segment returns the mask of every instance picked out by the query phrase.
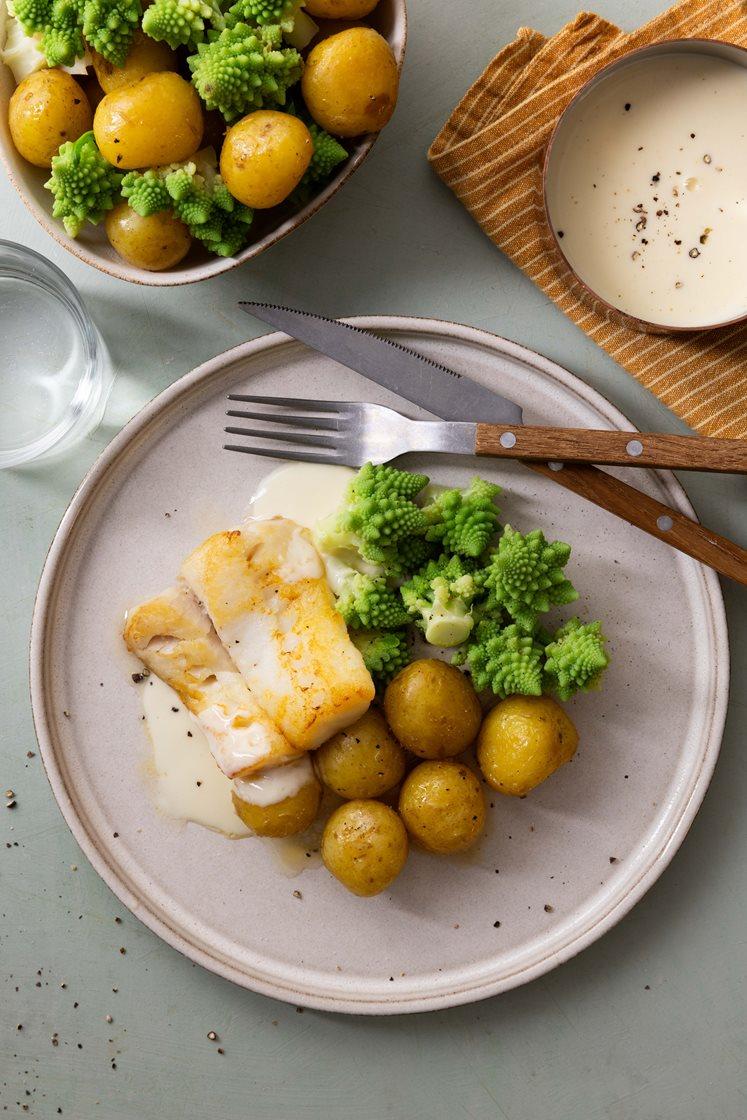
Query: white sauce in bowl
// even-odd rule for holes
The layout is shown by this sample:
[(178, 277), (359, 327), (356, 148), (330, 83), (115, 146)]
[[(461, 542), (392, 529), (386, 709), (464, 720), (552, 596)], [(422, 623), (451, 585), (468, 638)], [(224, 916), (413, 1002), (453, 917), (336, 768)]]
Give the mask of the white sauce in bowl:
[(743, 272), (747, 253), (747, 68), (727, 59), (693, 51), (655, 55), (630, 62), (601, 80), (572, 106), (557, 130), (548, 166), (547, 201), (550, 220), (569, 263), (590, 288), (609, 303), (635, 317), (670, 327), (701, 327), (730, 320), (747, 313), (747, 283)]

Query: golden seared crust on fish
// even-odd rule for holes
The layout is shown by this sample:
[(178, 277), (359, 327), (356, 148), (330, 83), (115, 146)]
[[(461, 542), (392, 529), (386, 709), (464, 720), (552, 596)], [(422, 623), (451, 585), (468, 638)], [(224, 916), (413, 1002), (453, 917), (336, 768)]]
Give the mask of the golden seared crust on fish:
[(129, 649), (154, 673), (177, 692), (185, 705), (196, 717), (205, 732), (213, 755), (221, 770), (230, 778), (247, 777), (266, 767), (274, 767), (297, 758), (300, 752), (293, 748), (250, 691), (226, 652), (207, 615), (186, 587), (171, 588), (128, 613), (124, 630), (124, 639)]
[(375, 693), (373, 682), (335, 607), (322, 562), (308, 530), (285, 518), (247, 521), (242, 528), (216, 534), (201, 544), (182, 566), (181, 576), (204, 606), (224, 644), (253, 694), (293, 745), (300, 749), (314, 749), (338, 730), (356, 721), (367, 709)]

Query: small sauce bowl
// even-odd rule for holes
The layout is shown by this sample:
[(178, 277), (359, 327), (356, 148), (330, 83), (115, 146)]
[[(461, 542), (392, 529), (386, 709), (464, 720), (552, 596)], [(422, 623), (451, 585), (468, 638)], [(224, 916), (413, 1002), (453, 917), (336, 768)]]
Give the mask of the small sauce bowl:
[(559, 273), (576, 296), (606, 318), (645, 333), (701, 332), (747, 322), (747, 284), (744, 279), (744, 262), (747, 257), (747, 49), (716, 40), (678, 38), (634, 50), (605, 67), (585, 83), (561, 115), (547, 145), (543, 171), (544, 204), (549, 232), (548, 247)]

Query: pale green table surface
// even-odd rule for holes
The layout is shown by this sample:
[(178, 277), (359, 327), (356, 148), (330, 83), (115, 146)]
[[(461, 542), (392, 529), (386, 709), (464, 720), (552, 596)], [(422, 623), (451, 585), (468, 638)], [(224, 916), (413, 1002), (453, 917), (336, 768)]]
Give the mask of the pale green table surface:
[[(520, 23), (551, 33), (576, 12), (575, 0), (411, 0), (411, 35), (399, 110), (371, 157), (345, 190), (301, 230), (249, 266), (198, 286), (169, 290), (140, 288), (107, 278), (68, 256), (37, 227), (6, 182), (1, 183), (0, 236), (29, 244), (59, 264), (74, 279), (110, 346), (118, 375), (103, 426), (63, 462), (3, 473), (0, 478), (2, 611), (0, 788), (15, 790), (17, 809), (0, 809), (0, 980), (1, 986), (0, 1111), (43, 1118), (61, 1115), (81, 1120), (240, 1120), (458, 1120), (744, 1120), (747, 1115), (747, 810), (747, 761), (745, 754), (747, 615), (745, 589), (725, 587), (733, 656), (733, 689), (728, 726), (715, 776), (699, 816), (673, 864), (632, 914), (593, 947), (539, 981), (489, 1001), (443, 1013), (374, 1020), (297, 1010), (233, 986), (194, 966), (132, 918), (88, 865), (60, 817), (36, 750), (27, 691), (27, 638), (37, 580), (49, 542), (76, 484), (110, 438), (141, 405), (185, 371), (259, 331), (235, 306), (243, 296), (294, 304), (334, 315), (387, 312), (455, 319), (496, 331), (546, 353), (601, 390), (641, 427), (681, 430), (676, 420), (563, 317), (497, 252), (428, 169), (425, 149), (467, 85)], [(746, 481), (695, 475), (685, 481), (701, 518), (747, 546)], [(658, 10), (652, 0), (606, 0), (604, 14), (630, 28)], [(652, 603), (651, 626), (667, 625)]]

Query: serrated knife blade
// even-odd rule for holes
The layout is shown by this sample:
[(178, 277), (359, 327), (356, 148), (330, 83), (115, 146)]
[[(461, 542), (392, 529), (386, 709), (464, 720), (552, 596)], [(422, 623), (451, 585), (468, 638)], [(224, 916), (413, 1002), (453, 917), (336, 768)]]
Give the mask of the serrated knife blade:
[(382, 336), (344, 322), (284, 306), (261, 302), (241, 301), (238, 306), (245, 312), (278, 329), (439, 417), (448, 420), (516, 425), (523, 424), (522, 408), (517, 404), (444, 365)]

